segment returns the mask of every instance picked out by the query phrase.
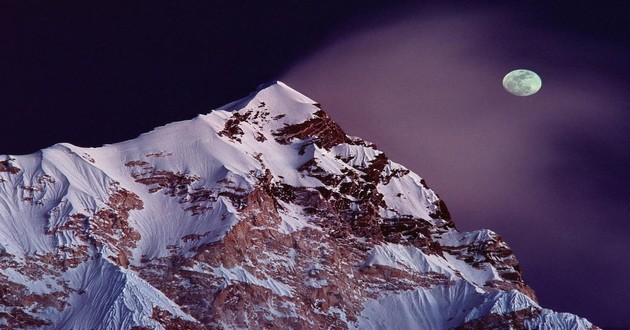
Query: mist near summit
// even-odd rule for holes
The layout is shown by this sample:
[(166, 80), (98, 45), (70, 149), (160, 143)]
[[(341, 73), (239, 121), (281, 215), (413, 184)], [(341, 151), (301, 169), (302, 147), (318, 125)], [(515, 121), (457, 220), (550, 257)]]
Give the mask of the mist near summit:
[[(558, 310), (581, 314), (601, 325), (622, 326), (630, 290), (619, 274), (630, 272), (630, 261), (622, 256), (630, 249), (628, 215), (630, 200), (630, 164), (628, 100), (623, 96), (627, 82), (623, 76), (623, 52), (613, 44), (553, 27), (533, 12), (515, 8), (455, 10), (411, 6), (385, 17), (354, 22), (320, 49), (288, 70), (280, 79), (321, 103), (323, 107), (349, 134), (361, 136), (375, 143), (394, 160), (419, 173), (446, 202), (459, 228), (465, 230), (488, 228), (501, 234), (514, 250), (524, 270), (524, 278), (535, 290), (541, 303)], [(502, 88), (501, 81), (505, 73), (522, 67), (531, 68), (545, 79), (545, 86), (537, 95), (517, 99)]]

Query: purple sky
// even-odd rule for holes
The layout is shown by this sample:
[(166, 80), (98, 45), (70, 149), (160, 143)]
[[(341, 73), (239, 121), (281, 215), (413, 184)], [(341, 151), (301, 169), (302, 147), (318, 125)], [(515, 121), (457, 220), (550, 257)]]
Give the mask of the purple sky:
[[(281, 79), (321, 103), (326, 111), (349, 133), (374, 142), (394, 160), (418, 172), (446, 202), (460, 230), (489, 228), (501, 234), (516, 253), (523, 266), (525, 280), (535, 289), (543, 306), (584, 316), (602, 326), (630, 326), (627, 315), (630, 287), (627, 283), (630, 261), (626, 254), (630, 249), (629, 203), (630, 191), (630, 122), (627, 78), (621, 75), (627, 67), (626, 52), (610, 43), (546, 26), (534, 12), (509, 9), (430, 10), (413, 6), (378, 21), (356, 21), (320, 49), (287, 71)], [(543, 87), (539, 93), (529, 97), (516, 97), (503, 90), (501, 80), (508, 71), (521, 68), (532, 69), (542, 77)]]

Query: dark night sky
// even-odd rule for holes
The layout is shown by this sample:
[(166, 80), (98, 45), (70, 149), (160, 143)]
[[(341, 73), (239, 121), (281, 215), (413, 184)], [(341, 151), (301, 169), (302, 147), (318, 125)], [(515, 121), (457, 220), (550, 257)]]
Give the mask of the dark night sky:
[[(460, 229), (490, 228), (504, 236), (523, 264), (525, 280), (535, 288), (543, 307), (575, 313), (605, 327), (630, 327), (626, 309), (630, 300), (628, 244), (630, 204), (630, 103), (626, 100), (630, 79), (630, 19), (623, 1), (532, 1), (515, 5), (489, 0), (475, 7), (451, 1), (437, 8), (424, 1), (253, 1), (121, 2), (86, 2), (0, 1), (0, 110), (2, 114), (0, 154), (26, 154), (62, 141), (85, 147), (128, 140), (169, 122), (188, 119), (248, 94), (259, 84), (279, 78), (318, 102), (347, 132), (377, 143), (394, 160), (421, 174), (446, 201)], [(524, 67), (535, 69), (544, 78), (542, 92), (527, 98), (512, 97), (501, 89), (500, 80), (509, 70)]]

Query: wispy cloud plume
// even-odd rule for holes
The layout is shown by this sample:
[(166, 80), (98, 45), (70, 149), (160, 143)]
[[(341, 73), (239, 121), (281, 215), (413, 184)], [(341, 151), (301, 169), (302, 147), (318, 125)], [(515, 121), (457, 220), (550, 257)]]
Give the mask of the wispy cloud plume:
[[(526, 281), (532, 284), (544, 305), (612, 324), (623, 317), (623, 301), (630, 301), (630, 290), (619, 281), (600, 272), (623, 274), (630, 271), (630, 258), (621, 258), (620, 251), (630, 251), (628, 216), (630, 202), (630, 157), (628, 115), (629, 103), (624, 96), (624, 85), (616, 74), (618, 54), (614, 47), (543, 27), (534, 15), (509, 10), (441, 11), (429, 14), (420, 7), (373, 27), (357, 28), (332, 41), (321, 50), (289, 70), (282, 79), (323, 104), (325, 110), (350, 133), (373, 141), (393, 159), (419, 173), (446, 201), (460, 229), (491, 228), (504, 236), (524, 265)], [(516, 97), (502, 90), (501, 81), (506, 72), (519, 68), (533, 69), (543, 78), (543, 87), (539, 93), (529, 97)], [(607, 304), (607, 311), (596, 309)]]

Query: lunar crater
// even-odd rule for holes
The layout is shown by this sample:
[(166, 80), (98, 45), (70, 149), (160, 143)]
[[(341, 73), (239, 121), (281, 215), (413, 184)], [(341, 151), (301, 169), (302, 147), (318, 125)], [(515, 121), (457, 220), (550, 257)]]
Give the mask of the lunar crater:
[(530, 70), (524, 69), (518, 69), (510, 72), (503, 78), (503, 87), (509, 92), (514, 95), (521, 96), (529, 96), (534, 94), (538, 92), (542, 86), (542, 82), (540, 77), (534, 72)]

